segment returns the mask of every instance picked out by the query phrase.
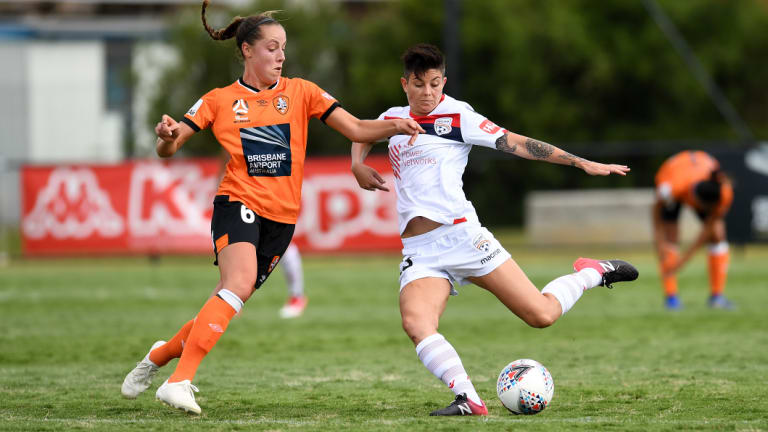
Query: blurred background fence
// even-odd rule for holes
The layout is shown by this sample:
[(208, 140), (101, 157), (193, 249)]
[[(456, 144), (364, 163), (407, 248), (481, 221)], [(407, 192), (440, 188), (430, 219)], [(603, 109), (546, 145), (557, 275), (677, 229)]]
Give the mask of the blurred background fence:
[[(532, 191), (614, 191), (601, 200), (608, 205), (625, 190), (651, 189), (655, 171), (665, 158), (683, 149), (704, 149), (719, 158), (736, 181), (736, 197), (728, 227), (736, 243), (768, 239), (768, 150), (760, 144), (768, 135), (768, 92), (764, 91), (768, 68), (768, 0), (643, 0), (573, 1), (533, 0), (275, 1), (213, 0), (208, 19), (214, 27), (224, 27), (233, 17), (276, 8), (289, 37), (285, 75), (311, 79), (339, 99), (346, 109), (362, 118), (374, 118), (390, 106), (407, 104), (399, 84), (401, 52), (416, 41), (440, 45), (448, 56), (448, 93), (470, 103), (476, 110), (507, 129), (553, 143), (577, 155), (601, 161), (629, 164), (633, 171), (628, 177), (593, 178), (573, 169), (526, 161), (485, 149), (474, 150), (465, 177), (465, 189), (485, 224), (495, 227), (532, 227), (525, 205)], [(23, 166), (77, 166), (81, 164), (113, 164), (153, 158), (153, 127), (163, 112), (178, 118), (206, 91), (229, 84), (243, 72), (233, 41), (213, 42), (200, 25), (200, 0), (75, 0), (62, 1), (0, 0), (0, 197), (3, 244), (20, 226), (22, 207), (20, 173)], [(308, 156), (348, 156), (349, 144), (342, 136), (316, 121), (310, 124)], [(190, 139), (180, 157), (216, 157), (221, 150), (207, 130)], [(599, 224), (611, 223), (600, 206), (589, 206), (582, 220)], [(647, 230), (647, 210), (634, 209), (637, 226)], [(589, 241), (613, 241), (603, 236)]]

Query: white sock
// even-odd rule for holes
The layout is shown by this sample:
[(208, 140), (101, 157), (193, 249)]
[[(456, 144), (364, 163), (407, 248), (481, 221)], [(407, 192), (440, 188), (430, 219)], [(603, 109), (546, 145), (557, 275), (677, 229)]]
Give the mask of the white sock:
[(301, 257), (298, 248), (291, 242), (283, 255), (280, 261), (288, 287), (291, 296), (299, 297), (304, 295), (303, 276)]
[(602, 281), (602, 277), (597, 270), (590, 268), (586, 268), (576, 273), (562, 276), (548, 283), (542, 290), (542, 294), (548, 293), (553, 295), (561, 305), (562, 315), (569, 311), (581, 296), (585, 290), (598, 286)]
[(223, 300), (231, 306), (235, 311), (235, 313), (239, 313), (244, 303), (237, 295), (230, 291), (226, 289), (221, 289), (216, 295)]
[(450, 343), (440, 334), (436, 333), (422, 340), (416, 347), (416, 352), (419, 358), (428, 370), (441, 380), (457, 395), (464, 393), (468, 399), (477, 404), (482, 404), (482, 400), (477, 393), (467, 374), (457, 353)]

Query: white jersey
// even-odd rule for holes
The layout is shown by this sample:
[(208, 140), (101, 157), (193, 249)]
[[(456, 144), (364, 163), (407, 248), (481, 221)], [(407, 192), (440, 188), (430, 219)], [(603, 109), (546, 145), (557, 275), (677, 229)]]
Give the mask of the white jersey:
[(443, 99), (429, 115), (420, 117), (411, 115), (409, 106), (391, 108), (382, 114), (379, 119), (413, 118), (427, 132), (419, 135), (413, 145), (408, 145), (411, 135), (395, 135), (389, 139), (389, 157), (396, 181), (399, 230), (401, 234), (410, 220), (419, 215), (443, 224), (452, 224), (466, 221), (479, 223), (474, 207), (465, 197), (462, 178), (472, 144), (496, 149), (496, 139), (508, 132), (473, 110), (470, 105), (443, 94)]

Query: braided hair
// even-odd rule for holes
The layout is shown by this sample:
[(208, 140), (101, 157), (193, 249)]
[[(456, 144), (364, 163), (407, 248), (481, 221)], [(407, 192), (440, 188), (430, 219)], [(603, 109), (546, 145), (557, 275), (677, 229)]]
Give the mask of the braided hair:
[(208, 23), (206, 17), (206, 10), (211, 0), (203, 0), (201, 15), (203, 25), (206, 30), (213, 40), (226, 40), (235, 37), (239, 51), (242, 56), (242, 47), (243, 41), (252, 44), (262, 37), (260, 28), (262, 25), (279, 24), (279, 22), (272, 16), (279, 11), (274, 10), (270, 11), (266, 11), (259, 14), (246, 17), (237, 16), (224, 28), (215, 31)]

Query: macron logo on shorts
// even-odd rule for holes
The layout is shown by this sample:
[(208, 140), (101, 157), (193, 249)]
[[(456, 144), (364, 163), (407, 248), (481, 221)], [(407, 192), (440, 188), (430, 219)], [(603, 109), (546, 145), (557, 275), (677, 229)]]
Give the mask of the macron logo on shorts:
[(494, 258), (501, 253), (501, 249), (497, 247), (497, 249), (492, 252), (492, 253), (481, 259), (481, 265), (485, 264), (490, 261)]

